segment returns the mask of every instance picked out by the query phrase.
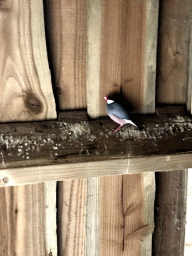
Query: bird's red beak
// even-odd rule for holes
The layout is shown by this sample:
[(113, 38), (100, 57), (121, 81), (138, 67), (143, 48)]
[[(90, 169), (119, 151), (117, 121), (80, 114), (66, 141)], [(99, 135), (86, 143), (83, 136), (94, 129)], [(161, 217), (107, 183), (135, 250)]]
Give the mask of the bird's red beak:
[(107, 98), (108, 99), (106, 95), (104, 98), (107, 102)]

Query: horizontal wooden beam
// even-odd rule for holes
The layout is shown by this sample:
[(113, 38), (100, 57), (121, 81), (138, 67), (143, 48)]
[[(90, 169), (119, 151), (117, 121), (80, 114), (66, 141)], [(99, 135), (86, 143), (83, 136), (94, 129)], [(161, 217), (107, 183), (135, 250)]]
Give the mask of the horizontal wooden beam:
[(93, 120), (89, 120), (85, 112), (80, 111), (75, 111), (63, 113), (58, 120), (24, 123), (14, 123), (0, 124), (0, 170), (1, 186), (24, 184), (54, 180), (60, 180), (68, 178), (76, 178), (131, 173), (136, 173), (148, 171), (173, 170), (184, 169), (192, 167), (192, 118), (186, 114), (182, 108), (169, 107), (167, 108), (159, 108), (156, 115), (134, 115), (133, 118), (138, 124), (140, 129), (134, 127), (129, 125), (124, 126), (121, 131), (115, 134), (111, 133), (111, 129), (114, 128), (114, 123), (107, 118)]
[(66, 179), (83, 178), (100, 176), (130, 174), (146, 172), (163, 171), (185, 169), (192, 167), (192, 154), (176, 154), (178, 155), (155, 156), (133, 158), (123, 159), (117, 159), (100, 161), (96, 161), (80, 163), (61, 164), (55, 165), (42, 166), (32, 167), (28, 167), (5, 169), (0, 171), (0, 187), (7, 186), (20, 185), (24, 184), (39, 183), (50, 181), (58, 181)]

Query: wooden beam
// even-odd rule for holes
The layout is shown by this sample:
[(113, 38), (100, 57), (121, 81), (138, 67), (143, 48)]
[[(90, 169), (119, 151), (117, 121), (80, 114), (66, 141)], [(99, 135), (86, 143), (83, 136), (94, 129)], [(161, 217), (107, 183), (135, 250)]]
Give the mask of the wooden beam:
[[(113, 122), (108, 119), (102, 119), (76, 122), (74, 119), (69, 119), (69, 112), (67, 119), (51, 121), (24, 123), (0, 124), (0, 135), (1, 144), (0, 153), (1, 160), (0, 167), (1, 171), (2, 185), (21, 184), (47, 181), (52, 179), (56, 180), (60, 180), (68, 175), (68, 178), (99, 176), (101, 175), (143, 172), (148, 170), (147, 165), (149, 164), (152, 171), (173, 169), (171, 170), (191, 168), (191, 153), (192, 147), (190, 141), (192, 137), (192, 118), (186, 115), (180, 115), (178, 108), (170, 108), (171, 110), (167, 116), (135, 116), (138, 120), (142, 129), (138, 130), (128, 125), (123, 128), (119, 133), (115, 134), (109, 133), (113, 126)], [(70, 113), (73, 118), (78, 115), (78, 111)], [(113, 170), (111, 164), (118, 165), (118, 168)], [(27, 177), (30, 169), (34, 173)], [(7, 175), (9, 182), (5, 183)], [(163, 109), (158, 112), (162, 115)], [(101, 169), (96, 168), (98, 163)], [(167, 111), (165, 107), (163, 111)], [(52, 170), (55, 169), (55, 174)], [(35, 178), (34, 174), (38, 175)], [(183, 156), (182, 160), (179, 158)], [(17, 170), (21, 171), (20, 174)], [(86, 169), (90, 167), (90, 170)]]
[(28, 167), (5, 169), (0, 171), (0, 186), (9, 186), (43, 182), (50, 181), (57, 181), (66, 179), (81, 178), (94, 177), (110, 175), (130, 174), (137, 173), (148, 172), (149, 170), (152, 172), (159, 171), (163, 171), (183, 169), (190, 168), (192, 165), (192, 154), (178, 154), (176, 155), (153, 156), (123, 159), (110, 160), (79, 163), (63, 164), (43, 166), (32, 167)]
[[(140, 130), (132, 126), (128, 125), (124, 126), (121, 131), (115, 134), (110, 132), (114, 126), (113, 122), (107, 118), (87, 121), (79, 121), (77, 122), (73, 119), (66, 119), (51, 121), (24, 123), (18, 123), (0, 124), (0, 157), (1, 161), (0, 165), (0, 169), (7, 169), (15, 167), (22, 167), (76, 163), (101, 161), (114, 159), (119, 160), (140, 157), (153, 156), (154, 158), (158, 155), (171, 155), (183, 153), (190, 154), (192, 147), (191, 143), (192, 133), (191, 129), (192, 125), (192, 118), (186, 115), (176, 115), (164, 117), (154, 115), (148, 116), (134, 116), (141, 128)], [(76, 118), (74, 112), (71, 113), (72, 118)], [(174, 108), (176, 114), (178, 109)]]

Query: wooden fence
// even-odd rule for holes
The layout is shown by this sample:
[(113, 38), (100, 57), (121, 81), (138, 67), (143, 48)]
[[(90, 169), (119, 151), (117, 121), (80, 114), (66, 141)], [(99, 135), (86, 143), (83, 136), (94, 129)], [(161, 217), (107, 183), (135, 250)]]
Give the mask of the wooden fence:
[[(56, 119), (57, 112), (63, 110), (86, 109), (90, 118), (106, 116), (104, 96), (111, 93), (120, 93), (128, 99), (134, 113), (155, 114), (156, 103), (185, 103), (191, 111), (191, 78), (190, 73), (191, 55), (191, 5), (190, 1), (162, 0), (102, 0), (5, 0), (0, 2), (0, 79), (2, 88), (0, 94), (0, 122), (18, 122), (1, 126), (1, 144), (0, 153), (1, 157), (0, 220), (0, 255), (54, 256), (59, 255), (113, 256), (122, 255), (136, 256), (141, 255), (152, 255), (152, 236), (155, 226), (153, 255), (183, 255), (183, 241), (185, 213), (177, 219), (182, 223), (179, 227), (181, 231), (173, 239), (162, 240), (161, 235), (167, 227), (161, 225), (159, 214), (164, 212), (166, 203), (162, 201), (171, 188), (170, 182), (178, 176), (178, 181), (172, 187), (180, 185), (180, 190), (185, 190), (187, 171), (180, 171), (170, 174), (158, 174), (156, 204), (161, 211), (155, 208), (156, 218), (154, 222), (155, 182), (155, 170), (163, 169), (181, 170), (191, 166), (191, 154), (181, 154), (191, 149), (184, 148), (184, 137), (180, 137), (180, 150), (174, 149), (180, 155), (171, 155), (171, 151), (164, 155), (154, 157), (155, 148), (152, 159), (147, 152), (147, 158), (131, 158), (135, 143), (122, 143), (121, 138), (112, 138), (112, 145), (116, 145), (119, 153), (113, 153), (108, 138), (102, 136), (104, 150), (95, 148), (91, 151), (93, 145), (83, 141), (73, 142), (65, 140), (66, 146), (60, 143), (54, 129), (63, 123), (58, 121), (38, 123), (18, 123), (20, 122)], [(175, 204), (185, 210), (185, 193), (179, 193)], [(158, 182), (165, 179), (170, 181), (166, 188)], [(70, 153), (76, 146), (81, 154), (77, 155)], [(56, 157), (63, 151), (68, 151), (63, 159)], [(99, 125), (95, 121), (95, 127), (101, 131), (101, 120)], [(147, 147), (155, 147), (152, 139)], [(161, 199), (161, 189), (165, 190), (165, 195)], [(159, 247), (158, 240), (164, 244), (163, 249)], [(86, 116), (82, 115), (78, 120), (84, 121)], [(80, 164), (74, 172), (76, 162)], [(174, 194), (167, 203), (175, 199)], [(69, 154), (69, 164), (65, 158)], [(138, 150), (137, 157), (143, 154)], [(52, 137), (48, 136), (52, 128)], [(88, 159), (89, 154), (95, 158)], [(114, 176), (108, 174), (122, 174)], [(46, 150), (42, 152), (44, 145)], [(131, 172), (135, 174), (126, 175)]]

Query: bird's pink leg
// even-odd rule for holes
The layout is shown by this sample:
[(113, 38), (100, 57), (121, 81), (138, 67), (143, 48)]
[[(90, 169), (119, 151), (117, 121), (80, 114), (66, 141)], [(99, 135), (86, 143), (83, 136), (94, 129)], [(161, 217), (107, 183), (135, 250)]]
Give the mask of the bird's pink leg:
[(116, 130), (112, 131), (112, 133), (115, 133), (121, 129), (121, 127), (125, 124), (121, 124)]

